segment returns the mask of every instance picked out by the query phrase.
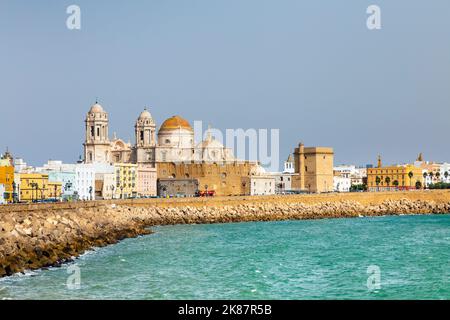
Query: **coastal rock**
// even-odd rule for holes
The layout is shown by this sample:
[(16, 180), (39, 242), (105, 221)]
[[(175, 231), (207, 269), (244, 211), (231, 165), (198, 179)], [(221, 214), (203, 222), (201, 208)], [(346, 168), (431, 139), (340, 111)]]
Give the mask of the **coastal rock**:
[(0, 217), (0, 277), (27, 270), (51, 266), (58, 266), (92, 248), (115, 243), (123, 239), (150, 233), (148, 226), (182, 224), (242, 222), (247, 221), (269, 221), (299, 219), (313, 219), (426, 213), (430, 214), (446, 213), (450, 211), (450, 202), (425, 201), (420, 199), (412, 200), (406, 198), (390, 199), (372, 204), (363, 204), (354, 200), (325, 201), (309, 203), (305, 201), (288, 201), (281, 197), (273, 201), (259, 202), (247, 197), (235, 203), (222, 205), (216, 202), (196, 204), (195, 201), (185, 204), (174, 201), (171, 205), (158, 206), (149, 204), (140, 206), (122, 205), (120, 201), (111, 205), (99, 203), (94, 206), (78, 207), (74, 204), (61, 210), (56, 206), (50, 210), (35, 206), (26, 211), (3, 211)]

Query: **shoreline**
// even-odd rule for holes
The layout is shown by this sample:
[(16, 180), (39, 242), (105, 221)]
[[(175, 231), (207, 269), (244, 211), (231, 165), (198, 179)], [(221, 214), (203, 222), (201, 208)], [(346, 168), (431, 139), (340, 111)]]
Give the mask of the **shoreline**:
[(339, 194), (260, 197), (239, 197), (199, 199), (144, 199), (152, 201), (132, 201), (128, 200), (44, 205), (12, 206), (6, 211), (7, 206), (0, 207), (0, 277), (9, 276), (16, 273), (60, 265), (70, 261), (93, 248), (114, 244), (126, 238), (131, 238), (152, 233), (150, 227), (168, 225), (271, 221), (300, 220), (332, 218), (370, 217), (375, 216), (421, 214), (444, 214), (450, 212), (450, 192), (414, 192), (406, 193), (362, 194)]

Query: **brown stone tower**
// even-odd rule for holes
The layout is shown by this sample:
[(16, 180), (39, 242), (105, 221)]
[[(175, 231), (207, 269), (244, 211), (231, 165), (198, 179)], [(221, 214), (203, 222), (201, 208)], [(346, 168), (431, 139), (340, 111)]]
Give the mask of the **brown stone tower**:
[(329, 192), (333, 190), (333, 171), (334, 153), (332, 148), (320, 147), (304, 147), (303, 143), (300, 143), (298, 148), (296, 148), (294, 153), (295, 165), (295, 172), (297, 175), (293, 177), (292, 186), (295, 189), (311, 192)]

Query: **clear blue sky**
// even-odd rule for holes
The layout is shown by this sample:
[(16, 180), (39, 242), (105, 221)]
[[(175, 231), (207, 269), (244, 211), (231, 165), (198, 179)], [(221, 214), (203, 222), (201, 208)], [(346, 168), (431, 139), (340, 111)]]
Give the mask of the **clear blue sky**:
[[(335, 150), (335, 163), (372, 164), (380, 152), (386, 163), (413, 161), (418, 153), (423, 152), (427, 160), (450, 161), (448, 135), (450, 119), (450, 0), (389, 0), (345, 0), (282, 0), (102, 1), (96, 0), (48, 1), (1, 0), (0, 8), (0, 149), (8, 146), (14, 154), (36, 166), (52, 158), (74, 162), (82, 152), (85, 114), (97, 96), (110, 115), (110, 135), (113, 131), (126, 140), (133, 139), (133, 124), (143, 106), (147, 105), (159, 125), (166, 118), (178, 113), (190, 121), (202, 120), (218, 128), (280, 128), (281, 158), (285, 159), (301, 139), (307, 145), (333, 146)], [(382, 12), (382, 31), (369, 31), (366, 27), (366, 7), (371, 4), (380, 5)], [(74, 3), (81, 7), (82, 23), (80, 32), (66, 29), (66, 7)]]

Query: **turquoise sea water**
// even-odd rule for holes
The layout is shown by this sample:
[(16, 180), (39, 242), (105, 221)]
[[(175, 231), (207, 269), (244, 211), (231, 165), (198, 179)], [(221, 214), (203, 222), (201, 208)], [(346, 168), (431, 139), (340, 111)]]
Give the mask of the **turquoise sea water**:
[[(201, 225), (187, 225), (156, 227), (151, 235), (125, 240), (118, 244), (90, 251), (72, 263), (62, 267), (36, 271), (0, 280), (0, 299), (223, 299), (450, 299), (450, 215), (421, 216), (417, 215), (367, 218)], [(376, 266), (380, 272), (380, 288), (369, 290), (367, 283), (369, 266)], [(75, 265), (80, 269), (80, 285), (78, 289), (67, 286), (67, 280)]]

